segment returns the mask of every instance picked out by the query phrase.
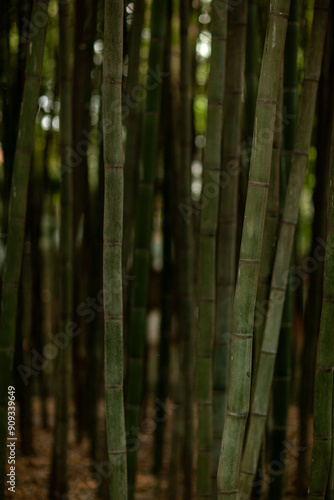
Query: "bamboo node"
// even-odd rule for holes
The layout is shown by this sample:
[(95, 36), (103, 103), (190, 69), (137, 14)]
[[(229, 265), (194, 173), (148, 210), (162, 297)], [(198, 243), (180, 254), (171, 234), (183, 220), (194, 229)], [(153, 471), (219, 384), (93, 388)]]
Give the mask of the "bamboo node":
[(289, 16), (288, 13), (280, 12), (281, 11), (276, 11), (272, 10), (274, 11), (270, 11), (270, 16), (279, 17), (283, 18), (288, 20)]
[(123, 385), (105, 385), (105, 389), (123, 389)]
[(253, 334), (234, 333), (232, 333), (231, 336), (232, 337), (243, 339), (253, 338)]
[(234, 418), (245, 419), (248, 417), (248, 413), (235, 413), (228, 411), (227, 412), (227, 416), (230, 416)]
[(126, 455), (127, 452), (125, 451), (109, 451), (108, 449), (108, 455)]
[(123, 169), (124, 167), (124, 165), (122, 164), (115, 164), (105, 163), (104, 166), (105, 169)]
[(320, 441), (320, 442), (322, 441), (327, 442), (325, 441), (330, 441), (332, 440), (332, 436), (327, 437), (313, 436), (313, 439), (316, 441)]
[(251, 181), (249, 181), (248, 184), (251, 185), (262, 187), (268, 188), (269, 187), (269, 183), (267, 182)]
[(287, 219), (283, 219), (282, 222), (283, 223), (284, 223), (291, 226), (296, 226), (296, 221), (292, 221)]

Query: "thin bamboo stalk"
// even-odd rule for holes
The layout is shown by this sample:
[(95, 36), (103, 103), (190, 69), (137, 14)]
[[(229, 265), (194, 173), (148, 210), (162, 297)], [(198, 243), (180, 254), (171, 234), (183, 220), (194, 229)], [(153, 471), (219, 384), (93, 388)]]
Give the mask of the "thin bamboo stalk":
[(246, 122), (246, 131), (247, 137), (252, 137), (253, 133), (254, 121), (256, 109), (256, 102), (258, 89), (258, 85), (260, 65), (260, 46), (259, 39), (258, 0), (249, 0), (247, 23), (247, 35), (246, 52), (245, 75), (246, 101), (245, 100)]
[[(278, 471), (270, 470), (270, 480), (269, 495), (274, 500), (282, 498), (285, 481), (285, 465), (280, 458), (287, 432), (288, 416), (288, 409), (291, 379), (291, 343), (293, 308), (293, 292), (291, 282), (288, 282), (283, 312), (273, 384), (273, 425), (271, 437), (272, 446), (271, 453), (272, 463), (283, 463)], [(283, 214), (287, 185), (290, 171), (296, 132), (298, 105), (298, 77), (297, 58), (299, 34), (299, 2), (295, 1), (291, 6), (288, 24), (284, 57), (284, 110), (287, 118), (286, 123), (283, 115), (283, 123), (284, 129), (283, 133), (284, 149), (281, 155), (280, 209)]]
[(242, 91), (245, 62), (246, 42), (247, 12), (248, 2), (244, 1), (229, 13), (228, 26), (226, 71), (226, 83), (224, 101), (224, 115), (222, 161), (222, 170), (230, 181), (222, 186), (220, 194), (216, 264), (217, 268), (216, 299), (216, 330), (214, 350), (213, 385), (213, 414), (214, 432), (213, 455), (213, 481), (216, 482), (217, 471), (227, 404), (228, 363), (230, 339), (229, 338), (232, 326), (233, 303), (236, 275), (236, 254), (238, 211), (238, 198), (240, 159), (240, 148), (242, 119)]
[(314, 393), (313, 445), (309, 490), (308, 498), (312, 500), (324, 497), (329, 477), (332, 449), (333, 385), (334, 355), (334, 338), (332, 330), (334, 319), (334, 127), (333, 125), (331, 139), (331, 153), (328, 186), (329, 184), (327, 211), (327, 236), (326, 255), (324, 267), (324, 276), (322, 306), (321, 318), (316, 361)]
[(280, 88), (278, 96), (272, 156), (266, 215), (265, 222), (259, 274), (259, 278), (256, 305), (257, 313), (255, 317), (254, 338), (254, 351), (253, 372), (256, 373), (261, 349), (265, 323), (265, 319), (270, 288), (270, 284), (275, 254), (277, 238), (279, 210), (279, 192), (280, 166), (282, 131), (283, 90), (283, 70), (280, 79)]
[[(11, 378), (13, 358), (13, 352), (15, 341), (18, 295), (18, 289), (20, 277), (22, 260), (30, 167), (31, 156), (33, 147), (34, 128), (40, 87), (45, 40), (47, 26), (46, 24), (39, 28), (36, 34), (29, 42), (29, 50), (27, 56), (23, 96), (15, 155), (10, 199), (7, 247), (3, 279), (1, 303), (0, 334), (0, 361), (1, 365), (0, 388), (0, 499), (4, 498), (5, 482), (5, 473), (7, 425), (7, 404), (8, 400), (7, 389)], [(32, 18), (41, 14), (47, 9), (48, 0), (35, 0), (33, 5)]]
[[(309, 463), (307, 451), (310, 445), (310, 431), (311, 417), (313, 412), (314, 374), (315, 370), (318, 335), (320, 328), (322, 301), (324, 266), (323, 259), (318, 264), (316, 271), (309, 274), (308, 292), (304, 312), (304, 336), (303, 349), (301, 355), (301, 371), (299, 393), (299, 444), (300, 452), (298, 461), (297, 486), (299, 494), (307, 494), (309, 482)], [(332, 116), (334, 103), (332, 91), (334, 83), (333, 75), (332, 38), (332, 24), (328, 23), (326, 39), (317, 102), (316, 144), (317, 148), (317, 156), (315, 169), (316, 183), (313, 194), (314, 215), (312, 225), (312, 243), (310, 255), (314, 255), (319, 245), (319, 239), (326, 240), (326, 212), (327, 206), (326, 202), (328, 182), (328, 173), (330, 158), (330, 142), (327, 138), (330, 134), (330, 124)]]
[[(128, 343), (128, 360), (126, 386), (126, 427), (132, 442), (137, 437), (144, 375), (144, 355), (146, 324), (146, 314), (148, 294), (150, 259), (150, 252), (155, 174), (158, 152), (158, 135), (160, 110), (161, 82), (154, 79), (154, 72), (159, 72), (163, 65), (163, 52), (166, 34), (167, 16), (167, 1), (154, 0), (152, 6), (151, 31), (151, 42), (149, 58), (149, 70), (147, 80), (147, 91), (142, 131), (138, 193), (136, 198), (134, 258), (134, 272), (135, 278), (131, 291), (130, 325)], [(129, 499), (134, 497), (135, 480), (137, 467), (137, 448), (133, 451), (129, 446), (127, 455), (129, 482)]]
[[(212, 494), (212, 457), (213, 435), (213, 349), (215, 334), (216, 296), (216, 242), (219, 206), (219, 186), (221, 163), (221, 147), (223, 116), (223, 102), (225, 82), (226, 66), (227, 11), (222, 17), (213, 12), (218, 6), (218, 2), (213, 0), (212, 6), (213, 14), (211, 19), (212, 49), (208, 87), (207, 141), (204, 157), (202, 198), (204, 202), (200, 220), (199, 239), (198, 302), (199, 309), (198, 318), (197, 365), (198, 437), (197, 480), (197, 498), (206, 498)], [(211, 193), (212, 185), (215, 192)]]
[(123, 153), (122, 130), (122, 73), (123, 51), (123, 0), (105, 0), (104, 33), (103, 87), (102, 96), (103, 132), (105, 183), (104, 206), (103, 253), (104, 324), (105, 330), (105, 384), (107, 441), (110, 473), (110, 499), (127, 500), (127, 487), (126, 439), (123, 394), (123, 326), (122, 257), (123, 207)]
[(251, 380), (253, 322), (257, 289), (268, 189), (270, 177), (272, 150), (277, 99), (279, 87), (279, 80), (290, 2), (282, 0), (270, 1), (270, 12), (261, 70), (257, 101), (252, 152), (246, 204), (234, 305), (231, 346), (228, 404), (218, 471), (218, 499), (237, 498), (239, 470), (247, 416), (248, 417)]
[[(72, 172), (68, 163), (68, 150), (72, 143), (72, 68), (70, 55), (72, 48), (70, 4), (59, 1), (59, 9), (60, 97), (61, 104), (60, 119), (60, 146), (62, 173), (60, 196), (61, 213), (60, 220), (59, 270), (60, 274), (60, 323), (61, 331), (66, 331), (71, 323), (73, 315), (73, 273), (72, 269), (73, 257), (73, 184)], [(72, 346), (70, 341), (64, 348), (59, 350), (57, 362), (57, 395), (56, 422), (54, 434), (54, 442), (50, 484), (50, 498), (56, 498), (61, 495), (67, 494), (68, 486), (67, 456), (68, 440), (70, 384), (71, 386)]]
[[(176, 257), (179, 263), (178, 286), (178, 318), (179, 334), (182, 338), (183, 375), (184, 381), (182, 385), (184, 392), (184, 440), (183, 447), (184, 499), (192, 498), (193, 492), (194, 436), (194, 419), (195, 343), (195, 317), (194, 312), (195, 308), (194, 229), (192, 216), (186, 224), (178, 210), (176, 214), (177, 246)], [(178, 207), (181, 203), (190, 208), (192, 204), (191, 195), (191, 166), (193, 137), (192, 136), (192, 87), (191, 83), (192, 63), (190, 55), (189, 32), (190, 4), (188, 0), (180, 0), (180, 104), (180, 115), (179, 119), (180, 133), (180, 168), (177, 176), (178, 184)]]
[[(139, 145), (139, 129), (140, 121), (139, 102), (132, 106), (128, 106), (128, 116), (126, 121), (127, 133), (125, 152), (124, 177), (124, 212), (123, 261), (126, 268), (128, 269), (133, 237), (133, 226), (135, 203), (135, 189), (138, 171)], [(130, 35), (128, 73), (125, 90), (126, 96), (131, 98), (138, 84), (139, 78), (139, 71), (141, 36), (143, 26), (145, 9), (145, 0), (135, 0), (134, 5), (133, 17)]]
[(267, 316), (258, 371), (256, 375), (256, 382), (251, 411), (250, 422), (242, 465), (239, 488), (240, 488), (239, 498), (249, 498), (252, 490), (253, 479), (255, 474), (265, 426), (269, 402), (282, 315), (294, 234), (298, 216), (299, 203), (308, 157), (318, 84), (321, 68), (328, 13), (329, 0), (316, 0), (312, 30), (311, 41), (306, 63), (303, 92), (298, 122), (294, 153), (277, 248), (269, 300), (269, 308)]

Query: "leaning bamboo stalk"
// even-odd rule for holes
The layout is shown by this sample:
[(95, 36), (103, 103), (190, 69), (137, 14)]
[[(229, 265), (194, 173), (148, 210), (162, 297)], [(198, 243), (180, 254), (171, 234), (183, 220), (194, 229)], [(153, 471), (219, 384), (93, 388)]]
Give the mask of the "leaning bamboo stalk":
[[(72, 144), (72, 71), (70, 54), (72, 48), (71, 31), (70, 27), (71, 23), (70, 4), (59, 1), (59, 22), (60, 84), (60, 97), (61, 101), (60, 122), (60, 145), (62, 172), (60, 198), (61, 213), (60, 220), (60, 237), (59, 256), (60, 284), (60, 324), (62, 331), (66, 331), (71, 323), (73, 312), (73, 219), (73, 173), (68, 162), (68, 150)], [(68, 486), (67, 458), (69, 417), (69, 405), (71, 378), (72, 345), (69, 341), (65, 348), (60, 350), (57, 361), (57, 400), (53, 455), (50, 483), (50, 497), (55, 499), (59, 495), (67, 494)]]
[(104, 33), (103, 85), (102, 98), (104, 163), (105, 179), (103, 245), (103, 273), (105, 348), (104, 352), (105, 368), (106, 419), (107, 439), (110, 474), (109, 486), (111, 499), (127, 500), (127, 474), (125, 424), (123, 396), (123, 325), (122, 256), (123, 208), (123, 154), (122, 131), (122, 72), (123, 50), (123, 0), (105, 0)]
[[(23, 249), (31, 157), (33, 146), (34, 128), (40, 87), (47, 22), (37, 30), (34, 37), (29, 40), (24, 83), (24, 89), (19, 122), (19, 131), (16, 145), (10, 198), (7, 247), (2, 286), (0, 327), (0, 361), (1, 365), (0, 390), (0, 498), (3, 498), (5, 487), (6, 435), (7, 431), (7, 389), (11, 378), (15, 340), (18, 299), (18, 289), (20, 277)], [(33, 7), (31, 19), (36, 19), (39, 15), (43, 16), (48, 6), (48, 0), (35, 0)]]
[(289, 0), (270, 1), (270, 14), (262, 62), (256, 109), (253, 143), (245, 215), (242, 237), (237, 281), (234, 301), (233, 324), (231, 339), (231, 347), (228, 404), (218, 471), (218, 499), (237, 498), (240, 460), (249, 407), (251, 380), (253, 321), (255, 309), (256, 296), (269, 182), (270, 176), (274, 126), (279, 85), (279, 78), (290, 4)]
[[(284, 204), (289, 174), (291, 169), (291, 164), (296, 133), (298, 106), (298, 75), (297, 58), (299, 35), (299, 1), (295, 1), (291, 6), (288, 24), (284, 57), (284, 95), (283, 102), (287, 119), (282, 122), (284, 126), (283, 137), (284, 146), (281, 156), (280, 208), (283, 214)], [(283, 312), (273, 384), (273, 426), (271, 436), (272, 447), (271, 456), (272, 461), (279, 460), (287, 434), (288, 412), (291, 378), (291, 343), (293, 308), (293, 292), (291, 283), (288, 282)], [(285, 476), (285, 464), (283, 463), (279, 471), (270, 471), (272, 480), (269, 488), (270, 496), (273, 500), (281, 498), (284, 492)]]
[(316, 0), (310, 46), (306, 63), (304, 83), (291, 170), (275, 259), (269, 302), (269, 306), (256, 381), (254, 396), (252, 402), (251, 416), (243, 460), (240, 482), (240, 493), (239, 498), (246, 498), (250, 496), (265, 427), (269, 402), (282, 315), (289, 269), (290, 259), (296, 225), (298, 216), (299, 202), (308, 158), (317, 91), (321, 68), (328, 13), (329, 0)]
[(246, 100), (245, 104), (246, 130), (247, 137), (252, 137), (253, 133), (254, 121), (255, 115), (259, 76), (260, 46), (259, 37), (258, 0), (249, 0), (247, 23), (247, 36), (246, 51), (245, 74), (245, 78)]
[(262, 247), (256, 305), (256, 310), (254, 330), (254, 344), (253, 373), (256, 373), (261, 349), (265, 323), (265, 319), (270, 288), (270, 283), (274, 261), (277, 238), (279, 209), (279, 190), (281, 145), (282, 135), (282, 129), (283, 89), (283, 71), (281, 71), (280, 87), (277, 105), (271, 167), (267, 206)]
[[(138, 189), (135, 214), (134, 271), (135, 278), (131, 291), (130, 322), (128, 344), (128, 359), (126, 389), (126, 426), (131, 443), (137, 438), (144, 373), (144, 355), (146, 324), (146, 314), (148, 294), (150, 261), (150, 251), (153, 210), (154, 186), (156, 166), (158, 154), (158, 140), (161, 88), (161, 79), (154, 74), (162, 70), (163, 62), (163, 52), (166, 33), (167, 19), (167, 1), (154, 0), (152, 6), (151, 31), (151, 40), (146, 100), (143, 120)], [(127, 455), (129, 486), (129, 498), (133, 498), (134, 493), (137, 463), (137, 450), (129, 446)]]
[(245, 60), (247, 15), (248, 1), (244, 1), (230, 13), (228, 20), (227, 54), (226, 69), (226, 84), (224, 100), (224, 115), (222, 161), (222, 172), (228, 177), (228, 182), (222, 186), (220, 194), (216, 264), (217, 268), (216, 299), (216, 329), (214, 351), (213, 386), (213, 414), (214, 432), (213, 455), (213, 478), (216, 479), (223, 430), (226, 412), (229, 346), (229, 337), (232, 326), (233, 302), (236, 274), (236, 254), (238, 211), (238, 196), (240, 161), (240, 153), (242, 101), (242, 91)]
[(322, 307), (317, 353), (315, 376), (314, 397), (313, 442), (313, 448), (311, 465), (310, 482), (308, 497), (311, 500), (324, 497), (329, 477), (332, 448), (332, 420), (333, 414), (332, 410), (334, 358), (334, 338), (333, 334), (334, 312), (334, 127), (332, 127), (331, 152), (329, 175), (329, 184), (327, 211), (327, 236), (326, 255), (324, 267), (324, 275)]
[(226, 58), (227, 18), (227, 12), (222, 16), (217, 15), (214, 11), (218, 2), (213, 0), (212, 7), (214, 14), (211, 22), (212, 44), (212, 50), (208, 88), (207, 142), (204, 156), (202, 197), (203, 207), (200, 220), (199, 243), (198, 298), (199, 311), (198, 316), (197, 369), (198, 438), (197, 479), (197, 498), (205, 498), (212, 494), (212, 456), (213, 434), (213, 348), (215, 333), (216, 296), (216, 240), (219, 206), (219, 186), (221, 163), (221, 142), (223, 118), (223, 104)]

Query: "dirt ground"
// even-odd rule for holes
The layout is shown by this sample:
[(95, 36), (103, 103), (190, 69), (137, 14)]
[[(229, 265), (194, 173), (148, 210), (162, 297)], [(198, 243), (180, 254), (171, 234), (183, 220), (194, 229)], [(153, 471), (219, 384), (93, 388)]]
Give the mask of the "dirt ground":
[[(32, 429), (33, 433), (34, 452), (32, 456), (25, 457), (20, 454), (20, 438), (17, 433), (18, 440), (16, 450), (16, 494), (7, 492), (5, 499), (41, 500), (48, 499), (48, 487), (53, 439), (52, 430), (54, 423), (54, 401), (49, 399), (48, 404), (50, 427), (46, 430), (42, 428), (41, 408), (38, 400), (34, 399), (33, 404), (34, 424)], [(98, 491), (98, 481), (92, 473), (88, 440), (86, 439), (78, 446), (75, 441), (73, 411), (72, 407), (71, 415), (68, 456), (69, 472), (69, 494), (67, 500), (94, 500), (99, 498)], [(155, 476), (151, 473), (153, 440), (154, 432), (140, 434), (139, 461), (139, 471), (137, 483), (136, 500), (167, 500), (168, 475), (167, 471), (170, 449), (170, 445), (166, 447), (164, 468), (159, 485)], [(290, 407), (288, 441), (286, 457), (289, 463), (287, 479), (287, 494), (286, 499), (298, 499), (295, 488), (298, 451), (297, 444), (298, 432), (297, 407)], [(167, 421), (167, 439), (170, 444), (172, 417)], [(101, 404), (101, 430), (103, 423), (103, 408)], [(311, 451), (307, 450), (310, 457)]]

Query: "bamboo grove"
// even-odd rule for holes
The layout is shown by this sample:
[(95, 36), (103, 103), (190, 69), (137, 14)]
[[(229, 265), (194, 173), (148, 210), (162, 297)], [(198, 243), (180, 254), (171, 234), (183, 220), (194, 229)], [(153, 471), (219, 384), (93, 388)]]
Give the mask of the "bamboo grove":
[(0, 498), (65, 499), (95, 498), (115, 500), (192, 499), (233, 500), (334, 499), (334, 92), (334, 5), (326, 0), (3, 0), (0, 21), (0, 302)]

